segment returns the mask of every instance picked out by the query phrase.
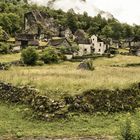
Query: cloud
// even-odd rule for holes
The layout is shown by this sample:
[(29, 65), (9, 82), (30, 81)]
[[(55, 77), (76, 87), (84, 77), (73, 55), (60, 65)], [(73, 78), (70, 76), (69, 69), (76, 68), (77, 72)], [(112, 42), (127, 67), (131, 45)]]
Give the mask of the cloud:
[(72, 8), (78, 13), (83, 13), (85, 10), (91, 16), (95, 16), (100, 10), (101, 8), (101, 10), (109, 12), (114, 15), (114, 17), (118, 19), (118, 20), (122, 22), (126, 22), (130, 24), (137, 23), (135, 24), (140, 24), (140, 10), (139, 6), (140, 4), (140, 0), (86, 0), (86, 3), (84, 2), (85, 0), (30, 0), (32, 1), (42, 5), (47, 5), (49, 1), (56, 1), (54, 5), (52, 6), (56, 9), (58, 9), (60, 8), (65, 11), (66, 11), (71, 8)]

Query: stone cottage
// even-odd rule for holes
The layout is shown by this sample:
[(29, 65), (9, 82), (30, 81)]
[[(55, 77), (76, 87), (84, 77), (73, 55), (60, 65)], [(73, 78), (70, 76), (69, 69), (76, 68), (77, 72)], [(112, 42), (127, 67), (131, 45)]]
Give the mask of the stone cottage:
[(64, 47), (70, 47), (73, 45), (66, 39), (68, 38), (62, 37), (54, 37), (50, 39), (49, 38), (48, 45), (48, 46), (57, 47), (55, 48)]
[(79, 50), (78, 55), (80, 56), (94, 54), (101, 54), (101, 55), (105, 53), (108, 50), (109, 46), (106, 41), (105, 41), (94, 35), (93, 35), (89, 38), (86, 33), (82, 30), (77, 30), (74, 35), (75, 37), (75, 41), (78, 45), (79, 46)]
[(89, 38), (85, 32), (83, 31), (85, 30), (78, 29), (75, 33), (74, 35), (75, 39), (74, 40), (77, 44), (79, 48), (78, 56), (79, 54), (79, 56), (88, 55), (92, 53), (92, 46)]
[(29, 46), (39, 46), (39, 41), (37, 40), (35, 35), (33, 34), (16, 34), (15, 41), (15, 45), (16, 47), (20, 47), (21, 49), (25, 48)]
[(138, 37), (131, 37), (125, 40), (124, 46), (129, 47), (129, 52), (134, 55), (140, 56), (140, 37), (136, 36)]
[(72, 45), (70, 41), (68, 41), (68, 39), (64, 37), (54, 37), (50, 39), (49, 39), (47, 47), (48, 46), (55, 47), (59, 52), (61, 48), (67, 48), (63, 50), (66, 50), (62, 53), (66, 56), (67, 61), (68, 60), (72, 59), (73, 55), (73, 52), (71, 51)]

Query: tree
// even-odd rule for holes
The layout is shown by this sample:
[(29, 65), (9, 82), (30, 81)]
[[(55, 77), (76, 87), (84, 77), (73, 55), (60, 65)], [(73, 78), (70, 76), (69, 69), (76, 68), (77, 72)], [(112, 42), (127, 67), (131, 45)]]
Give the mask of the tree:
[(2, 13), (4, 14), (0, 14), (0, 27), (1, 25), (3, 29), (8, 33), (12, 35), (13, 34), (19, 30), (20, 28), (20, 19), (18, 15), (17, 17), (17, 15), (13, 13), (7, 13), (9, 14), (6, 13)]
[(70, 9), (67, 13), (67, 18), (66, 23), (69, 28), (70, 28), (73, 33), (77, 30), (77, 20), (74, 12), (73, 9)]
[(133, 36), (134, 32), (133, 34), (133, 29), (130, 25), (126, 24), (122, 24), (123, 32), (122, 30), (123, 33), (122, 34), (123, 38), (127, 38)]
[(101, 34), (106, 38), (110, 38), (111, 37), (113, 33), (112, 28), (108, 25), (107, 25), (102, 29)]
[(36, 50), (32, 47), (27, 47), (29, 48), (24, 49), (21, 54), (21, 57), (24, 63), (24, 64), (31, 65), (35, 65), (38, 59), (38, 54)]
[(49, 48), (45, 49), (44, 53), (43, 51), (42, 59), (44, 62), (44, 63), (48, 64), (53, 63), (57, 63), (59, 59), (59, 57), (56, 49), (55, 49), (51, 47), (47, 47)]

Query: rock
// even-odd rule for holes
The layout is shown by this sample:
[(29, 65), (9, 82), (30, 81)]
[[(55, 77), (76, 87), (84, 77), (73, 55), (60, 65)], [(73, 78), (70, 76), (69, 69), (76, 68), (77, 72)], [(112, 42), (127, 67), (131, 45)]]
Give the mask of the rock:
[(0, 63), (0, 70), (9, 70), (10, 66), (11, 66), (10, 63)]
[(79, 64), (77, 69), (90, 70), (94, 70), (93, 61), (90, 59), (86, 59), (88, 60), (84, 60)]

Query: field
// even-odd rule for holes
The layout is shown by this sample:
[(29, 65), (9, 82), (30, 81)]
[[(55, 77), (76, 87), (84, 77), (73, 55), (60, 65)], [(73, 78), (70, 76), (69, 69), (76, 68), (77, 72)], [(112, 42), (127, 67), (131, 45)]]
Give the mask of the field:
[(71, 117), (67, 120), (60, 120), (52, 122), (46, 122), (34, 120), (30, 118), (27, 118), (26, 113), (23, 113), (23, 110), (27, 109), (26, 106), (12, 105), (7, 105), (3, 103), (0, 102), (0, 136), (4, 136), (6, 137), (13, 136), (18, 137), (31, 136), (35, 136), (40, 137), (38, 136), (51, 137), (66, 137), (95, 136), (119, 136), (120, 134), (120, 129), (122, 125), (128, 117), (135, 121), (138, 125), (140, 120), (139, 121), (140, 112), (138, 112), (134, 115), (135, 114), (124, 114), (104, 115), (106, 116), (100, 115), (86, 115), (80, 114), (82, 115), (76, 115), (73, 117)]
[[(19, 85), (28, 84), (37, 87), (41, 92), (41, 93), (55, 98), (67, 93), (73, 95), (89, 89), (93, 89), (102, 88), (106, 89), (125, 88), (129, 86), (133, 83), (138, 82), (140, 81), (140, 77), (139, 70), (140, 72), (140, 67), (123, 67), (124, 65), (129, 64), (136, 63), (140, 63), (140, 59), (139, 57), (131, 56), (125, 56), (119, 55), (113, 58), (99, 58), (93, 61), (94, 67), (95, 65), (95, 71), (78, 70), (77, 67), (79, 63), (65, 62), (58, 64), (49, 65), (32, 67), (12, 67), (10, 70), (6, 71), (1, 71), (0, 74), (0, 79), (3, 81), (9, 82), (14, 84), (15, 85)], [(20, 55), (17, 55), (17, 54), (12, 56), (8, 55), (4, 57), (5, 56), (0, 56), (0, 62), (6, 62), (10, 60), (15, 60), (20, 59)], [(113, 67), (113, 65), (119, 65), (119, 67)]]
[[(31, 67), (12, 67), (7, 71), (0, 71), (0, 80), (3, 81), (9, 82), (15, 85), (22, 85), (26, 84), (34, 86), (44, 95), (57, 99), (67, 93), (72, 95), (79, 94), (84, 91), (90, 89), (108, 89), (125, 88), (129, 87), (132, 83), (140, 82), (140, 67), (125, 67), (126, 64), (140, 63), (140, 57), (130, 56), (117, 55), (116, 57), (110, 58), (100, 58), (93, 60), (95, 71), (78, 70), (77, 67), (79, 63), (77, 62), (74, 63), (70, 62), (63, 62), (59, 64), (48, 65)], [(34, 136), (57, 137), (66, 137), (89, 136), (119, 136), (120, 132), (120, 127), (126, 118), (131, 117), (138, 125), (139, 121), (140, 112), (134, 113), (135, 114), (122, 113), (106, 115), (96, 114), (91, 115), (85, 114), (73, 115), (68, 119), (64, 120), (60, 120), (52, 122), (46, 122), (35, 120), (31, 118), (33, 112), (29, 111), (27, 114), (26, 110), (31, 110), (28, 107), (20, 105), (7, 104), (0, 102), (0, 136), (6, 136), (4, 137), (15, 136), (19, 137), (30, 136)], [(8, 62), (20, 59), (20, 54), (13, 54), (9, 55), (0, 55), (0, 62)]]

